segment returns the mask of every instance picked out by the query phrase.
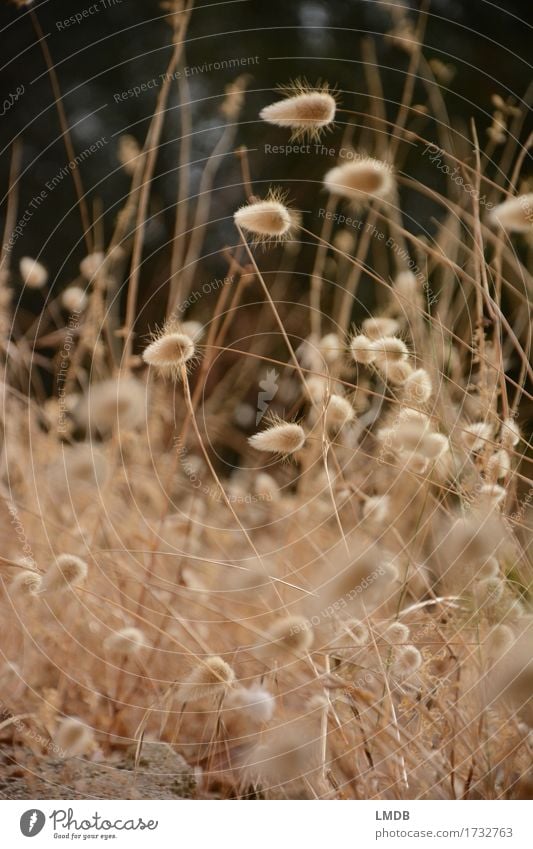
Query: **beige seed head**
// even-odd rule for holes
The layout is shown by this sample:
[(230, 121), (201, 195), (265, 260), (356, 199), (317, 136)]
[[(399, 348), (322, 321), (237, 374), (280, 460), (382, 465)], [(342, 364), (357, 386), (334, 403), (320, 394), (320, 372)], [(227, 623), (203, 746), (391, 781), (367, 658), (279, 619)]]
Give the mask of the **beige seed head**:
[(508, 452), (504, 449), (500, 449), (493, 454), (487, 461), (487, 472), (488, 476), (497, 480), (503, 479), (507, 477), (511, 470), (511, 460)]
[(386, 317), (371, 317), (364, 320), (362, 324), (363, 333), (372, 340), (376, 340), (385, 337), (393, 336), (395, 334), (399, 331), (399, 323), (394, 319)]
[(276, 480), (269, 474), (262, 472), (255, 477), (254, 491), (257, 495), (272, 500), (278, 499), (280, 495), (280, 488)]
[(501, 432), (501, 441), (504, 448), (510, 449), (516, 446), (519, 442), (521, 437), (518, 423), (513, 418), (508, 418), (502, 423)]
[[(336, 109), (336, 100), (326, 87), (313, 89), (305, 84), (297, 83), (285, 90), (290, 93), (285, 99), (277, 101), (262, 109), (260, 113), (261, 120), (277, 126), (292, 129), (292, 140), (308, 137), (317, 140), (326, 128), (330, 127), (334, 120)], [(294, 92), (291, 97), (290, 92)]]
[(116, 656), (121, 655), (130, 656), (138, 654), (145, 644), (145, 638), (143, 632), (139, 629), (135, 627), (126, 627), (109, 635), (104, 642), (104, 646), (109, 653)]
[(118, 144), (118, 159), (127, 174), (133, 175), (137, 166), (141, 152), (140, 146), (133, 135), (125, 134), (119, 137)]
[(195, 354), (195, 345), (193, 339), (180, 329), (176, 330), (170, 329), (159, 334), (144, 351), (142, 355), (144, 362), (153, 367), (163, 374), (178, 377), (183, 367), (193, 359)]
[(21, 257), (19, 264), (19, 268), (22, 279), (25, 285), (31, 289), (40, 289), (45, 285), (48, 279), (48, 272), (42, 264), (29, 257)]
[(30, 570), (24, 570), (17, 573), (10, 583), (10, 590), (14, 593), (22, 595), (34, 596), (38, 594), (42, 585), (42, 578), (37, 572)]
[(366, 336), (361, 334), (356, 336), (351, 340), (350, 347), (350, 351), (353, 359), (356, 363), (369, 364), (375, 361), (376, 357), (376, 353), (373, 342)]
[(332, 394), (329, 399), (326, 411), (326, 428), (333, 430), (339, 430), (346, 424), (355, 418), (355, 413), (349, 401), (340, 395)]
[(383, 632), (383, 637), (385, 641), (393, 645), (405, 644), (409, 640), (410, 634), (410, 630), (405, 624), (398, 622), (393, 622), (387, 626)]
[(362, 508), (363, 516), (368, 521), (377, 525), (381, 524), (388, 520), (388, 519), (391, 514), (391, 498), (387, 495), (368, 497)]
[(105, 254), (102, 252), (95, 252), (88, 255), (81, 261), (79, 266), (81, 275), (88, 281), (91, 281), (99, 272), (105, 260)]
[(413, 369), (407, 361), (388, 361), (386, 360), (380, 367), (386, 380), (391, 383), (398, 385), (404, 385), (413, 374)]
[(182, 703), (191, 703), (205, 699), (223, 698), (231, 687), (235, 679), (235, 674), (231, 666), (219, 656), (212, 656), (203, 660), (194, 668), (183, 682), (177, 686), (176, 693), (177, 700)]
[(275, 424), (263, 431), (255, 434), (249, 438), (249, 444), (254, 448), (259, 451), (287, 456), (293, 454), (301, 449), (305, 442), (305, 433), (303, 429), (300, 425), (293, 423), (280, 422)]
[(339, 336), (333, 332), (324, 336), (320, 341), (318, 346), (319, 350), (327, 365), (331, 365), (338, 361), (344, 351), (344, 347)]
[(417, 671), (421, 666), (423, 661), (421, 653), (416, 647), (412, 646), (406, 646), (397, 652), (393, 665), (393, 673), (400, 678), (404, 678), (408, 677)]
[(63, 292), (61, 296), (61, 302), (64, 309), (69, 312), (74, 313), (81, 313), (87, 307), (88, 299), (86, 292), (81, 287), (75, 286), (68, 286)]
[(483, 450), (486, 446), (488, 441), (492, 438), (493, 432), (493, 426), (489, 422), (481, 421), (474, 422), (465, 427), (461, 437), (467, 450), (477, 452)]
[(415, 298), (420, 293), (420, 287), (417, 279), (413, 272), (407, 270), (398, 273), (394, 280), (393, 285), (394, 290), (407, 299)]
[(341, 165), (334, 168), (327, 172), (324, 178), (324, 185), (331, 194), (349, 199), (358, 204), (363, 204), (371, 200), (383, 200), (388, 198), (394, 190), (395, 182), (390, 169), (387, 164), (371, 158), (363, 158), (363, 159)]
[(493, 208), (490, 214), (490, 220), (492, 224), (497, 225), (509, 232), (524, 233), (529, 233), (533, 228), (533, 193), (529, 193), (512, 198)]
[(272, 193), (266, 199), (254, 201), (239, 208), (234, 215), (235, 223), (243, 230), (253, 236), (256, 241), (264, 241), (270, 239), (279, 240), (288, 239), (293, 228), (298, 222), (298, 215), (286, 206), (279, 193)]
[(376, 339), (374, 343), (375, 359), (376, 365), (380, 368), (385, 368), (393, 362), (399, 362), (405, 360), (408, 355), (408, 350), (406, 345), (401, 339), (391, 336)]
[(88, 391), (79, 399), (72, 412), (77, 425), (92, 434), (106, 435), (118, 428), (122, 430), (134, 430), (141, 426), (145, 420), (147, 395), (145, 386), (139, 381), (130, 377), (114, 379), (109, 379), (89, 387)]
[(425, 403), (430, 399), (432, 392), (432, 386), (431, 379), (428, 373), (425, 369), (420, 368), (413, 371), (408, 377), (404, 383), (403, 389), (405, 400), (409, 403)]
[(484, 484), (479, 488), (477, 502), (479, 507), (483, 508), (485, 505), (489, 510), (498, 506), (506, 499), (507, 491), (502, 487), (495, 484)]
[(254, 684), (248, 688), (242, 687), (237, 687), (230, 691), (225, 705), (226, 709), (239, 711), (240, 716), (245, 716), (247, 720), (260, 724), (269, 722), (273, 715), (275, 706), (275, 697), (265, 688), (258, 684)]
[(61, 554), (48, 569), (45, 574), (42, 583), (42, 590), (46, 592), (58, 592), (63, 591), (72, 586), (80, 585), (86, 578), (88, 574), (88, 567), (87, 563), (76, 555), (66, 554)]

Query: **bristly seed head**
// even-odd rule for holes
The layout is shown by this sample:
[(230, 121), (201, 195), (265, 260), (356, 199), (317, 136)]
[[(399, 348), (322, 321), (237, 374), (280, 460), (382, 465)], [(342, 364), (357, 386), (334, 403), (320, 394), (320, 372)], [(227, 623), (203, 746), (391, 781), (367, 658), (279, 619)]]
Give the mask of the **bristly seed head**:
[(81, 584), (87, 576), (88, 572), (88, 566), (86, 562), (77, 556), (69, 554), (61, 554), (49, 568), (44, 576), (42, 584), (42, 590), (46, 592), (52, 592), (65, 591), (68, 587)]
[(22, 279), (25, 285), (31, 289), (40, 289), (45, 285), (48, 279), (48, 272), (42, 264), (35, 260), (29, 257), (21, 257), (19, 264), (19, 268)]
[(169, 325), (158, 335), (154, 339), (143, 352), (142, 357), (145, 363), (152, 366), (164, 375), (178, 378), (182, 370), (195, 356), (195, 342), (179, 325)]
[(177, 686), (176, 697), (179, 702), (188, 704), (205, 699), (223, 698), (232, 685), (235, 679), (235, 673), (228, 663), (218, 656), (213, 656), (200, 661), (198, 666), (193, 669), (185, 680)]
[(372, 158), (367, 157), (356, 161), (346, 163), (336, 167), (327, 172), (324, 178), (324, 186), (331, 194), (345, 198), (354, 202), (358, 206), (363, 205), (372, 200), (382, 201), (386, 200), (392, 195), (395, 185), (395, 181), (388, 164)]
[(291, 140), (300, 140), (306, 137), (317, 141), (325, 130), (331, 127), (334, 120), (337, 105), (335, 97), (330, 91), (327, 85), (310, 86), (306, 81), (296, 80), (292, 85), (282, 88), (286, 96), (283, 100), (277, 101), (262, 109), (260, 113), (261, 119), (268, 123), (287, 128), (292, 130)]
[(368, 365), (375, 361), (376, 355), (374, 344), (371, 339), (364, 335), (361, 334), (356, 336), (351, 340), (350, 349), (353, 360), (357, 363)]
[(295, 423), (280, 422), (275, 424), (263, 431), (255, 434), (249, 438), (249, 444), (256, 449), (263, 452), (278, 454), (284, 456), (288, 456), (300, 450), (304, 445), (306, 436), (302, 427)]
[(286, 205), (286, 193), (278, 190), (271, 190), (264, 200), (255, 200), (239, 208), (234, 214), (235, 223), (247, 233), (253, 236), (255, 242), (264, 242), (269, 240), (282, 241), (290, 237), (293, 229), (299, 222), (299, 215)]

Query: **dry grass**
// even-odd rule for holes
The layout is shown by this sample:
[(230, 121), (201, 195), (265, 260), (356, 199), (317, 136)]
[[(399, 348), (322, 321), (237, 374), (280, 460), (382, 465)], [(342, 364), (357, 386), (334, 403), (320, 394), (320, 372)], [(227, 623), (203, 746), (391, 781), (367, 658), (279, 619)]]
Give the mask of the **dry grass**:
[[(225, 250), (228, 282), (181, 312), (202, 273), (202, 256), (210, 251), (210, 194), (221, 154), (231, 155), (246, 107), (244, 78), (229, 89), (222, 111), (228, 124), (203, 174), (201, 194), (188, 201), (183, 182), (160, 332), (152, 342), (136, 337), (144, 235), (169, 83), (160, 88), (158, 107), (142, 150), (127, 140), (124, 164), (133, 186), (107, 248), (93, 238), (78, 280), (65, 280), (63, 300), (47, 297), (40, 318), (21, 336), (8, 278), (46, 289), (47, 271), (25, 259), (19, 271), (2, 258), (3, 433), (1, 522), (3, 739), (46, 753), (46, 739), (77, 757), (112, 759), (115, 750), (150, 739), (170, 742), (200, 773), (198, 795), (335, 798), (514, 798), (531, 794), (532, 688), (530, 446), (524, 426), (531, 411), (529, 295), (531, 287), (532, 212), (519, 199), (492, 216), (488, 207), (528, 194), (520, 174), (529, 142), (518, 143), (523, 116), (519, 109), (481, 145), (473, 124), (465, 136), (441, 124), (446, 195), (417, 182), (405, 165), (408, 146), (436, 145), (423, 133), (409, 75), (397, 118), (387, 122), (377, 95), (381, 86), (370, 43), (365, 43), (370, 108), (361, 145), (339, 92), (333, 139), (352, 152), (352, 163), (328, 175), (327, 215), (319, 217), (321, 172), (313, 173), (316, 215), (299, 218), (296, 201), (254, 186), (254, 160), (241, 149), (243, 198), (235, 219), (235, 242)], [(409, 47), (409, 73), (429, 80), (425, 114), (440, 121), (446, 107), (419, 40), (423, 23), (396, 19), (391, 38)], [(324, 87), (299, 97), (293, 129), (298, 137), (322, 131), (335, 102)], [(401, 209), (407, 191), (433, 200), (441, 210), (432, 236), (413, 235)], [(175, 49), (168, 71), (177, 68), (191, 3), (169, 5)], [(313, 244), (316, 258), (304, 292), (298, 270), (302, 244)], [(289, 139), (292, 107), (285, 102), (273, 111), (281, 143)], [(371, 307), (357, 299), (362, 279), (374, 289)], [(128, 289), (123, 327), (116, 298), (125, 279)], [(54, 375), (54, 394), (49, 398), (41, 380), (46, 371)], [(362, 222), (360, 229), (338, 226), (339, 214)], [(17, 217), (13, 190), (7, 228)], [(271, 234), (267, 253), (253, 243)]]

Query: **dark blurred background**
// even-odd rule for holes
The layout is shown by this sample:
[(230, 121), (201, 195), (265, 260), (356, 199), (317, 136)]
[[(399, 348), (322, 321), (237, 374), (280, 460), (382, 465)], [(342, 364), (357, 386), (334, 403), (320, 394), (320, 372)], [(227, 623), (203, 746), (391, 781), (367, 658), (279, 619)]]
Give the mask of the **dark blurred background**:
[[(392, 26), (390, 4), (376, 0), (246, 0), (214, 3), (201, 0), (194, 11), (187, 41), (185, 64), (199, 69), (189, 80), (194, 128), (192, 160), (201, 160), (212, 150), (222, 130), (219, 109), (225, 87), (240, 71), (212, 68), (208, 65), (231, 58), (257, 57), (243, 70), (252, 75), (237, 142), (254, 148), (287, 142), (287, 133), (260, 123), (257, 116), (261, 107), (272, 100), (272, 88), (302, 74), (312, 81), (322, 78), (338, 86), (344, 107), (367, 112), (368, 106), (360, 45), (362, 35), (374, 36), (389, 118), (395, 116), (410, 56), (383, 36)], [(117, 137), (129, 132), (142, 144), (156, 103), (157, 87), (117, 101), (116, 95), (160, 76), (170, 57), (170, 31), (159, 4), (153, 0), (46, 0), (33, 4), (56, 67), (77, 154), (102, 137), (106, 143), (82, 163), (80, 171), (89, 201), (102, 200), (106, 239), (131, 182), (117, 161)], [(521, 99), (531, 81), (531, 27), (533, 15), (532, 0), (505, 0), (505, 8), (482, 0), (430, 0), (424, 55), (454, 66), (455, 74), (448, 84), (447, 102), (451, 126), (462, 127), (473, 116), (482, 133), (491, 124), (492, 94)], [(22, 138), (23, 158), (18, 209), (23, 212), (42, 189), (68, 162), (43, 58), (27, 9), (1, 2), (2, 61), (0, 178), (3, 197), (7, 188), (11, 144), (17, 138)], [(52, 285), (62, 288), (77, 273), (78, 263), (85, 253), (71, 176), (61, 180), (29, 222), (13, 250), (13, 266), (21, 255), (39, 256), (51, 272)], [(151, 254), (143, 274), (143, 287), (152, 273), (164, 274), (173, 219), (181, 127), (178, 87), (173, 85), (153, 193), (152, 219), (147, 234), (146, 254)], [(251, 157), (255, 179), (287, 184), (300, 207), (305, 208), (305, 181), (316, 181), (332, 162), (316, 167), (306, 157), (266, 158), (259, 152)], [(219, 173), (211, 217), (221, 220), (212, 236), (212, 252), (235, 238), (229, 215), (244, 198), (238, 162), (227, 156)], [(217, 256), (206, 261), (209, 274), (224, 273), (225, 267)], [(418, 179), (436, 180), (435, 170), (420, 161)], [(191, 192), (196, 188), (201, 168), (193, 165)], [(84, 9), (87, 13), (81, 22), (64, 22)], [(343, 127), (325, 141), (338, 144)], [(404, 0), (403, 5), (418, 11), (422, 4)]]

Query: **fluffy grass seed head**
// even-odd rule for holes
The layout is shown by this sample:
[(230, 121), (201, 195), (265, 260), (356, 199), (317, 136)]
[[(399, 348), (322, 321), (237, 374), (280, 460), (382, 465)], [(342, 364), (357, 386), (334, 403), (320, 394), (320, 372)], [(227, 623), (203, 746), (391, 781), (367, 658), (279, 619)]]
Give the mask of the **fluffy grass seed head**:
[(387, 361), (380, 367), (386, 380), (392, 384), (403, 385), (409, 380), (413, 373), (413, 370), (410, 364), (404, 360), (398, 361)]
[(179, 702), (188, 704), (207, 699), (223, 698), (232, 686), (235, 679), (235, 674), (231, 666), (219, 656), (211, 656), (201, 661), (197, 666), (193, 668), (189, 675), (176, 689), (176, 697)]
[(145, 638), (143, 632), (139, 629), (135, 627), (126, 627), (109, 635), (104, 642), (104, 646), (109, 653), (115, 656), (132, 656), (138, 654), (141, 649), (145, 646)]
[(304, 80), (298, 80), (282, 89), (285, 95), (284, 99), (275, 102), (262, 109), (259, 117), (267, 123), (292, 130), (291, 140), (299, 140), (307, 138), (317, 141), (326, 129), (331, 128), (335, 117), (337, 103), (334, 95), (326, 84), (312, 87)]
[(432, 392), (432, 384), (431, 379), (428, 373), (425, 369), (420, 368), (412, 371), (403, 384), (403, 391), (405, 400), (409, 403), (425, 403), (430, 399)]
[(337, 166), (327, 172), (324, 178), (324, 186), (331, 194), (345, 198), (352, 201), (357, 205), (363, 205), (372, 200), (384, 201), (390, 197), (394, 189), (395, 181), (388, 164), (370, 157), (363, 158)]
[(392, 363), (403, 361), (408, 357), (408, 350), (406, 344), (399, 338), (392, 336), (385, 336), (374, 341), (375, 361), (377, 366), (384, 369)]
[(521, 437), (518, 423), (513, 418), (509, 418), (503, 421), (501, 429), (501, 443), (504, 448), (510, 449), (516, 446), (519, 442)]
[(487, 472), (488, 476), (497, 480), (506, 478), (511, 473), (511, 460), (508, 451), (504, 449), (500, 449), (493, 454), (487, 461)]
[(87, 562), (75, 555), (69, 554), (62, 554), (57, 557), (53, 564), (49, 567), (44, 576), (42, 583), (42, 590), (46, 592), (59, 592), (80, 584), (85, 580), (88, 574), (88, 567)]
[(143, 352), (142, 357), (144, 362), (166, 376), (178, 378), (183, 368), (193, 360), (196, 351), (194, 339), (179, 326), (172, 325), (159, 332)]
[(131, 377), (107, 379), (90, 387), (79, 400), (73, 410), (73, 416), (78, 426), (84, 429), (88, 433), (105, 436), (117, 428), (123, 430), (135, 430), (144, 423), (146, 414), (146, 388), (140, 381)]
[(85, 280), (90, 281), (98, 274), (105, 260), (105, 254), (102, 252), (93, 252), (85, 257), (80, 263), (79, 269), (82, 276)]
[(28, 596), (36, 596), (39, 592), (42, 586), (42, 579), (41, 575), (34, 571), (28, 569), (24, 569), (16, 574), (10, 583), (10, 591), (17, 594)]
[(344, 351), (344, 347), (340, 338), (336, 333), (329, 333), (320, 339), (319, 346), (318, 344), (319, 351), (327, 365), (332, 365), (339, 360)]
[(88, 303), (88, 297), (86, 292), (81, 287), (73, 285), (68, 287), (62, 292), (61, 299), (62, 306), (68, 313), (81, 313), (86, 307)]
[(299, 424), (279, 421), (266, 429), (251, 436), (248, 441), (253, 448), (262, 452), (271, 453), (283, 456), (289, 456), (302, 449), (306, 437), (303, 429)]
[(351, 356), (356, 363), (367, 365), (373, 363), (376, 358), (376, 353), (374, 344), (368, 336), (360, 334), (352, 338), (350, 345)]
[(490, 217), (491, 223), (501, 227), (505, 230), (512, 233), (528, 233), (532, 231), (533, 227), (533, 192), (508, 199), (491, 210)]
[(343, 426), (352, 421), (355, 417), (355, 412), (349, 401), (341, 395), (333, 394), (329, 397), (326, 410), (326, 426), (329, 430), (336, 431), (340, 430)]
[(225, 706), (227, 709), (236, 710), (243, 713), (249, 721), (257, 724), (261, 724), (269, 722), (274, 714), (275, 702), (275, 697), (265, 688), (256, 682), (248, 688), (242, 687), (235, 687), (229, 694)]
[(462, 440), (467, 450), (474, 452), (480, 451), (486, 446), (488, 441), (491, 440), (493, 433), (493, 428), (491, 423), (484, 421), (478, 421), (470, 424), (465, 427), (462, 436)]
[(29, 257), (22, 257), (19, 262), (19, 269), (24, 285), (31, 289), (40, 289), (48, 282), (48, 270), (39, 262)]
[(386, 495), (368, 497), (363, 505), (362, 511), (364, 519), (373, 524), (380, 525), (387, 521), (391, 515), (391, 497)]
[(372, 340), (376, 340), (385, 337), (393, 336), (395, 334), (399, 331), (399, 324), (395, 319), (386, 317), (370, 317), (362, 322), (362, 327), (363, 333)]
[(265, 199), (255, 200), (240, 207), (234, 214), (234, 222), (246, 233), (252, 236), (254, 241), (258, 243), (271, 240), (282, 241), (290, 237), (294, 228), (298, 224), (299, 218), (298, 214), (286, 205), (286, 193), (279, 190), (271, 190)]
[(421, 653), (415, 646), (411, 645), (402, 648), (397, 652), (393, 663), (392, 670), (395, 675), (400, 678), (406, 678), (412, 675), (421, 667), (423, 660)]
[(387, 626), (382, 633), (383, 638), (388, 643), (395, 645), (405, 644), (409, 640), (410, 632), (409, 627), (400, 622), (393, 622)]

